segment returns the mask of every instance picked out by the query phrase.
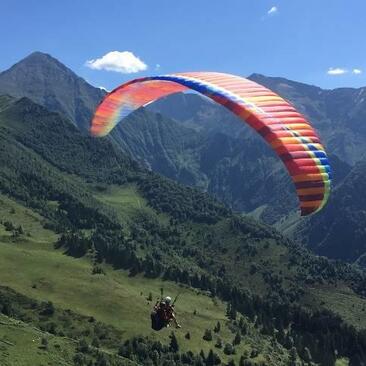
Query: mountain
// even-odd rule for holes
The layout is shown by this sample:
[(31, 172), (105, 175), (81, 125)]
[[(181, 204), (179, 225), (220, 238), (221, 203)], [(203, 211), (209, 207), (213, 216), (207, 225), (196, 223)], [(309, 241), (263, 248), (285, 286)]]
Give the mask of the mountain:
[[(364, 120), (366, 111), (366, 88), (342, 88), (331, 90), (326, 90), (313, 86), (277, 77), (269, 77), (258, 74), (253, 74), (248, 78), (273, 90), (293, 103), (299, 111), (306, 115), (319, 132), (327, 147), (330, 152), (349, 164), (353, 165), (363, 157), (365, 153), (364, 147), (366, 136), (362, 121)], [(194, 95), (186, 96), (176, 95), (161, 100), (147, 107), (151, 110), (158, 111), (180, 122), (193, 124), (197, 128), (203, 128), (211, 132), (219, 131), (235, 137), (246, 129), (241, 128), (240, 120), (222, 107), (207, 101), (207, 99)], [(188, 100), (192, 106), (192, 113), (187, 117), (187, 106)]]
[[(272, 224), (288, 234), (305, 243), (317, 253), (334, 258), (363, 263), (366, 250), (364, 246), (365, 238), (360, 228), (364, 226), (362, 201), (356, 195), (365, 184), (357, 164), (364, 159), (366, 148), (366, 136), (363, 122), (365, 118), (366, 108), (365, 100), (366, 88), (343, 88), (332, 90), (327, 90), (281, 78), (276, 78), (255, 74), (249, 78), (270, 88), (292, 102), (316, 127), (326, 145), (334, 175), (333, 184), (334, 191), (331, 196), (330, 203), (320, 214), (314, 216), (309, 220), (301, 220), (294, 214), (297, 204), (292, 185), (281, 164), (259, 138), (255, 138), (245, 127), (239, 128), (239, 120), (234, 126), (233, 117), (226, 116), (227, 112), (198, 96), (191, 94), (190, 99), (195, 99), (192, 115), (184, 121), (185, 115), (181, 113), (179, 105), (185, 106), (186, 100), (182, 97), (176, 96), (172, 99), (167, 98), (156, 103), (150, 107), (186, 125), (205, 126), (208, 145), (212, 140), (212, 148), (201, 150), (204, 157), (200, 170), (206, 174), (208, 191), (239, 211), (253, 211), (254, 216)], [(229, 121), (228, 126), (220, 136), (219, 127)], [(347, 181), (342, 182), (356, 163), (356, 166)], [(205, 119), (204, 109), (210, 111)], [(350, 198), (346, 205), (344, 195)], [(353, 187), (355, 176), (357, 181), (357, 186)], [(209, 120), (213, 122), (208, 129)], [(217, 113), (211, 112), (216, 107)], [(220, 146), (219, 150), (214, 146)]]
[[(146, 108), (150, 111), (157, 112), (170, 117), (182, 125), (194, 129), (201, 137), (195, 147), (196, 162), (191, 165), (202, 174), (203, 183), (199, 184), (192, 181), (188, 184), (204, 187), (206, 191), (226, 203), (236, 211), (241, 212), (249, 212), (256, 211), (255, 215), (269, 223), (273, 223), (289, 211), (296, 209), (297, 205), (293, 188), (281, 163), (264, 141), (237, 117), (226, 109), (196, 94), (176, 94), (153, 103)], [(187, 103), (192, 104), (192, 112), (187, 116)], [(285, 197), (284, 192), (290, 192)]]
[[(134, 113), (115, 128), (110, 137), (115, 143), (115, 148), (119, 148), (143, 166), (184, 184), (197, 187), (224, 202), (235, 211), (249, 213), (257, 219), (273, 225), (316, 249), (319, 245), (332, 236), (333, 226), (328, 226), (314, 234), (314, 227), (319, 228), (316, 215), (311, 221), (314, 226), (304, 225), (297, 212), (297, 201), (293, 186), (282, 164), (267, 145), (235, 116), (224, 108), (197, 94), (176, 94), (158, 101)], [(298, 109), (305, 114), (318, 130), (327, 147), (334, 175), (334, 188), (338, 187), (354, 165), (364, 158), (366, 135), (363, 125), (366, 108), (364, 97), (366, 88), (353, 89), (349, 88), (327, 90), (281, 78), (253, 74), (250, 78), (276, 91), (295, 104)], [(10, 95), (29, 97), (38, 103), (67, 117), (83, 129), (87, 128), (91, 115), (103, 92), (85, 82), (51, 56), (37, 52), (0, 74), (0, 91)], [(342, 259), (352, 260), (362, 257), (362, 250), (356, 246), (348, 255), (334, 256), (331, 245), (327, 244), (321, 254)], [(82, 105), (83, 113), (78, 114), (75, 105)]]
[[(92, 86), (50, 55), (39, 52), (35, 52), (0, 74), (0, 94), (7, 94), (14, 97), (26, 97), (52, 111), (58, 112), (68, 118), (83, 131), (87, 131), (94, 111), (105, 92)], [(186, 154), (184, 150), (185, 142), (197, 139), (192, 130), (176, 124), (170, 120), (154, 113), (140, 112), (139, 114), (131, 116), (131, 121), (122, 127), (117, 127), (112, 134), (113, 138), (118, 141), (123, 150), (148, 167), (172, 178), (178, 177), (189, 184), (194, 184), (202, 179), (195, 179), (194, 175), (199, 173), (192, 173), (190, 168), (185, 170), (184, 155)], [(140, 132), (135, 131), (132, 127), (136, 123)], [(174, 151), (178, 146), (182, 147), (179, 152)], [(192, 134), (191, 138), (184, 138), (188, 134)], [(176, 157), (181, 154), (181, 159)]]
[(205, 179), (204, 174), (200, 171), (200, 167), (195, 163), (197, 151), (197, 148), (201, 143), (204, 137), (192, 129), (176, 122), (158, 113), (154, 113), (140, 109), (127, 118), (112, 132), (111, 137), (118, 145), (126, 153), (146, 167), (167, 177), (178, 180), (183, 183), (188, 185), (199, 186)]
[(0, 94), (6, 94), (16, 97), (27, 97), (53, 111), (61, 113), (67, 117), (76, 124), (83, 130), (87, 130), (89, 126), (93, 111), (105, 93), (100, 89), (93, 87), (57, 60), (49, 55), (41, 52), (34, 52), (7, 70), (0, 73)]
[[(235, 215), (205, 194), (143, 169), (124, 154), (113, 140), (86, 137), (69, 121), (57, 113), (51, 112), (26, 98), (16, 99), (3, 96), (0, 100), (0, 210), (5, 220), (0, 223), (0, 279), (1, 285), (0, 307), (6, 325), (16, 320), (23, 322), (13, 332), (34, 332), (34, 326), (44, 332), (42, 344), (53, 349), (59, 337), (71, 358), (94, 362), (102, 358), (107, 359), (104, 364), (121, 365), (130, 361), (145, 365), (164, 364), (174, 358), (177, 365), (190, 364), (204, 365), (213, 346), (223, 363), (247, 359), (251, 362), (272, 365), (310, 359), (317, 363), (333, 365), (337, 358), (346, 357), (354, 365), (366, 358), (363, 334), (365, 301), (365, 274), (351, 266), (314, 256), (273, 229), (248, 218)], [(174, 332), (181, 349), (173, 348), (171, 332), (152, 334), (146, 321), (151, 307), (151, 302), (162, 285), (174, 293), (180, 292), (178, 284), (184, 289), (177, 306), (186, 327), (182, 333)], [(229, 345), (222, 348), (202, 339), (207, 328), (207, 337)], [(211, 333), (218, 320), (221, 324), (221, 334)], [(7, 343), (23, 342), (12, 337)]]
[(193, 93), (177, 93), (156, 101), (148, 105), (145, 109), (152, 112), (158, 113), (175, 120), (180, 123), (192, 128), (197, 131), (203, 131), (209, 135), (217, 133), (221, 133), (233, 137), (237, 137), (243, 130), (249, 133), (250, 129), (246, 130), (241, 120), (228, 110), (214, 102), (210, 99), (199, 94)]
[[(248, 212), (265, 205), (270, 197), (277, 197), (271, 193), (265, 194), (270, 186), (274, 186), (272, 176), (266, 184), (261, 184), (263, 194), (253, 198), (252, 192), (257, 190), (259, 182), (265, 182), (264, 174), (275, 162), (281, 178), (274, 175), (275, 180), (286, 178), (281, 166), (273, 156), (272, 152), (231, 113), (206, 99), (193, 95), (178, 95), (168, 98), (168, 103), (161, 101), (144, 112), (140, 111), (127, 119), (113, 131), (111, 137), (118, 142), (121, 148), (135, 159), (151, 169), (186, 184), (199, 187), (223, 200), (236, 210)], [(89, 85), (57, 60), (46, 54), (35, 52), (9, 69), (0, 74), (0, 93), (7, 94), (17, 97), (27, 97), (51, 110), (63, 114), (84, 130), (88, 127), (93, 111), (103, 95), (102, 91)], [(227, 147), (222, 157), (216, 147), (218, 142)], [(256, 176), (253, 181), (246, 179), (248, 173)], [(251, 156), (252, 161), (242, 160), (242, 156)], [(177, 123), (168, 118), (171, 113)], [(262, 155), (269, 157), (266, 162)], [(244, 186), (235, 182), (245, 182)], [(230, 174), (224, 174), (229, 168)], [(215, 157), (210, 155), (215, 150)], [(277, 219), (277, 213), (272, 221)]]
[[(111, 136), (125, 152), (144, 165), (157, 172), (188, 185), (199, 187), (227, 203), (235, 210), (241, 212), (257, 211), (265, 222), (274, 223), (287, 211), (296, 208), (296, 201), (291, 194), (284, 198), (283, 192), (289, 191), (293, 193), (292, 187), (281, 164), (265, 144), (237, 118), (228, 111), (205, 98), (190, 94), (186, 95), (178, 94), (157, 102), (146, 109), (133, 114), (114, 130)], [(9, 69), (0, 74), (0, 92), (17, 97), (25, 96), (53, 111), (57, 111), (70, 119), (82, 129), (88, 128), (93, 111), (103, 94), (101, 90), (92, 87), (59, 62), (50, 56), (39, 52), (35, 52)], [(277, 193), (273, 193), (273, 187), (277, 188)], [(222, 149), (216, 149), (219, 143)], [(262, 193), (253, 195), (257, 191)]]

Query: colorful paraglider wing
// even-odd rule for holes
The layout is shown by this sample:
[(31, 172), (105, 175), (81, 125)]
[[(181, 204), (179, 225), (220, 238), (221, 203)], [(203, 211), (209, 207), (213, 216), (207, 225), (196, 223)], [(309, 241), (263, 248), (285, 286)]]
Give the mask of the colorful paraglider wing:
[(194, 72), (192, 73), (182, 73), (136, 79), (122, 85), (107, 95), (98, 107), (92, 122), (91, 133), (95, 136), (105, 136), (124, 118), (135, 110), (167, 95), (190, 89), (198, 92), (208, 97), (229, 109), (260, 134), (275, 151), (284, 163), (295, 185), (300, 202), (301, 214), (306, 215), (318, 211), (325, 205), (330, 192), (331, 174), (327, 156), (316, 132), (305, 118), (289, 103), (272, 91), (254, 82), (241, 77), (227, 74), (210, 72)]
[(160, 98), (170, 94), (186, 90), (187, 88), (181, 85), (169, 82), (156, 80), (151, 80), (147, 79), (141, 79), (138, 83), (132, 82), (124, 84), (107, 95), (95, 112), (91, 128), (91, 134), (95, 136), (105, 136), (124, 118), (135, 110), (152, 102)]

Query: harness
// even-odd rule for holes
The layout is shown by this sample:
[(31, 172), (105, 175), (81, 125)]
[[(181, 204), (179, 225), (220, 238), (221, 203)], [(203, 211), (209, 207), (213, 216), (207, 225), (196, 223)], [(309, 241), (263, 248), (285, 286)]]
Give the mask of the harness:
[(152, 329), (157, 330), (161, 330), (162, 328), (167, 326), (169, 322), (173, 319), (173, 307), (164, 303), (160, 302), (161, 303), (156, 304), (152, 313), (151, 312)]

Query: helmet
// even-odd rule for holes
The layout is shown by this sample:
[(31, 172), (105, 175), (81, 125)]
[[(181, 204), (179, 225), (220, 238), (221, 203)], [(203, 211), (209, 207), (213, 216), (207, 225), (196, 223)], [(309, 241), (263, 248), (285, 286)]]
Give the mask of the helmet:
[(170, 305), (168, 304), (170, 304), (172, 300), (171, 297), (167, 296), (168, 297), (164, 297), (166, 298), (164, 299), (166, 304)]

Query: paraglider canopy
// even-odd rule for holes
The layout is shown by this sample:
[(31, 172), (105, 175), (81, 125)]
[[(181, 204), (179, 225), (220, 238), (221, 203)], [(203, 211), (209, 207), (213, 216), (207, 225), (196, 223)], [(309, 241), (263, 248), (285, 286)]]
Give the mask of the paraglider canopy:
[(141, 78), (130, 81), (120, 86), (107, 95), (97, 108), (92, 122), (91, 131), (92, 136), (105, 136), (124, 118), (135, 110), (167, 95), (188, 90), (193, 90), (206, 96), (230, 110), (261, 135), (277, 154), (285, 165), (295, 185), (300, 204), (301, 215), (305, 216), (320, 210), (326, 203), (330, 192), (331, 176), (330, 168), (326, 153), (316, 132), (307, 120), (288, 102), (272, 91), (250, 80), (234, 75), (212, 72), (191, 72)]

